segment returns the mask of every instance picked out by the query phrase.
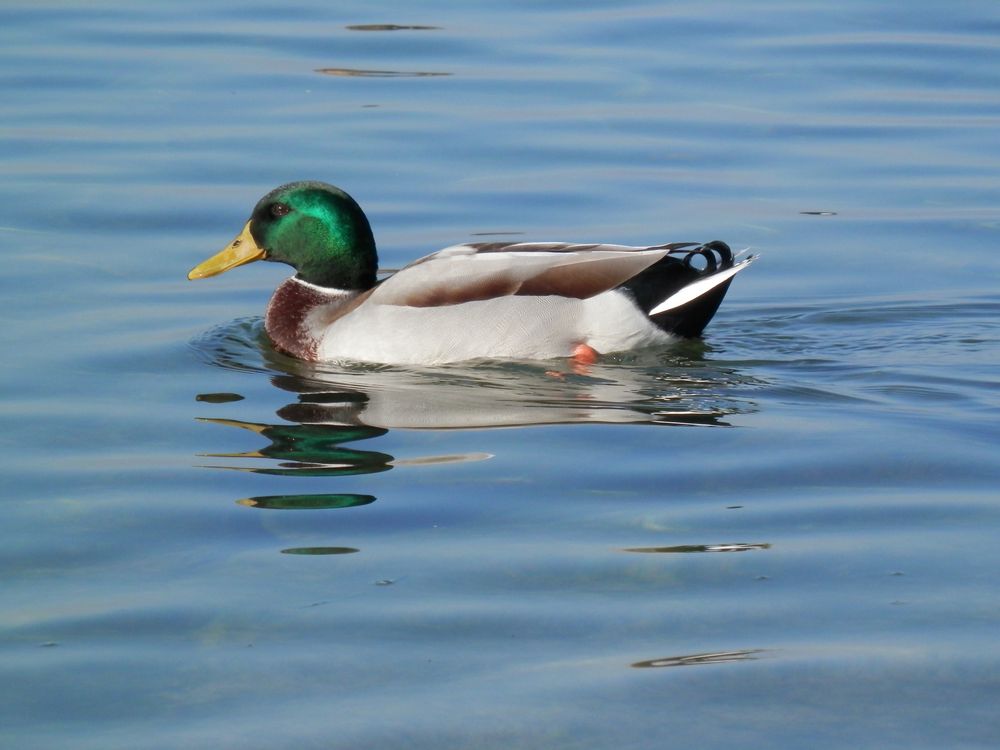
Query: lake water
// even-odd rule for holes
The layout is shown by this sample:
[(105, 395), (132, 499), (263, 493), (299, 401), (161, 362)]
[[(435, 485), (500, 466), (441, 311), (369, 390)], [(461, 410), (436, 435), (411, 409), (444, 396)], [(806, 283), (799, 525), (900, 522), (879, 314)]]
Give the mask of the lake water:
[[(2, 489), (0, 535), (0, 745), (13, 748), (730, 748), (994, 748), (1000, 745), (1000, 288), (1000, 4), (993, 2), (675, 2), (429, 3), (57, 2), (34, 0), (0, 8), (0, 237), (3, 241)], [(262, 263), (205, 282), (186, 282), (186, 270), (230, 241), (259, 197), (277, 184), (306, 177), (340, 184), (367, 209), (387, 268), (455, 242), (485, 237), (633, 243), (721, 239), (762, 256), (738, 278), (703, 341), (603, 359), (586, 374), (546, 375), (562, 363), (487, 363), (432, 369), (302, 365), (271, 351), (259, 317), (286, 268)]]

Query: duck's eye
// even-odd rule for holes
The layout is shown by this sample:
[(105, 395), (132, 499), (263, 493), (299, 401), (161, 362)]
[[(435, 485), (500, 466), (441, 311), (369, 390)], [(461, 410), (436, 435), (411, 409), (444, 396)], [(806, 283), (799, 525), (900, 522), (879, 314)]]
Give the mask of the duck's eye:
[(291, 212), (291, 208), (287, 204), (281, 203), (275, 203), (270, 206), (270, 213), (275, 219), (286, 215)]

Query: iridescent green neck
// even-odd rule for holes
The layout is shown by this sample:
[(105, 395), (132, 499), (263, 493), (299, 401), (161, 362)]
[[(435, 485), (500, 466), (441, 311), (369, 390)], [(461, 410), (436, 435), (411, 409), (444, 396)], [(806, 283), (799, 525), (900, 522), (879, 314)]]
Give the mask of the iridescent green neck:
[(359, 205), (344, 191), (321, 182), (297, 182), (277, 188), (262, 199), (255, 208), (251, 220), (251, 232), (255, 240), (267, 252), (266, 259), (289, 264), (296, 269), (298, 277), (307, 282), (326, 287), (361, 290), (369, 289), (375, 284), (377, 265), (376, 247), (368, 220)]

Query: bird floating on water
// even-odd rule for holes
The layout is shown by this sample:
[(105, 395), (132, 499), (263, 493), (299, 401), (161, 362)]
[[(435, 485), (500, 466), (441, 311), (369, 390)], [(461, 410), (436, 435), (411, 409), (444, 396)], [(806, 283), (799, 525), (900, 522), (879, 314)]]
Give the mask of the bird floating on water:
[(188, 279), (206, 278), (259, 259), (291, 265), (297, 273), (278, 286), (266, 309), (265, 328), (276, 349), (306, 361), (355, 360), (391, 364), (430, 365), (484, 358), (539, 359), (570, 357), (589, 362), (601, 354), (657, 345), (700, 335), (717, 310), (731, 282), (756, 256), (737, 258), (721, 240), (707, 243), (678, 242), (647, 247), (549, 242), (482, 242), (453, 245), (415, 261), (379, 281), (376, 247), (368, 219), (356, 201), (340, 188), (314, 180), (281, 185), (259, 200), (246, 224), (229, 246), (189, 271)]

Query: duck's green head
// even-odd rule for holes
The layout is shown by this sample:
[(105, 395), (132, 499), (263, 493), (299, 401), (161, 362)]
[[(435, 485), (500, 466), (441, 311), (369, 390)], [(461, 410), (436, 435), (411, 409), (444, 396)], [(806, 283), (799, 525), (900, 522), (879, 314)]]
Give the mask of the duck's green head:
[(368, 289), (374, 285), (377, 271), (377, 258), (374, 240), (368, 220), (359, 205), (343, 190), (322, 182), (309, 181), (291, 183), (275, 189), (259, 201), (242, 231), (230, 245), (189, 272), (188, 279), (196, 279), (216, 275), (243, 264), (258, 260), (283, 262), (294, 267), (302, 280), (322, 286), (344, 289)]

